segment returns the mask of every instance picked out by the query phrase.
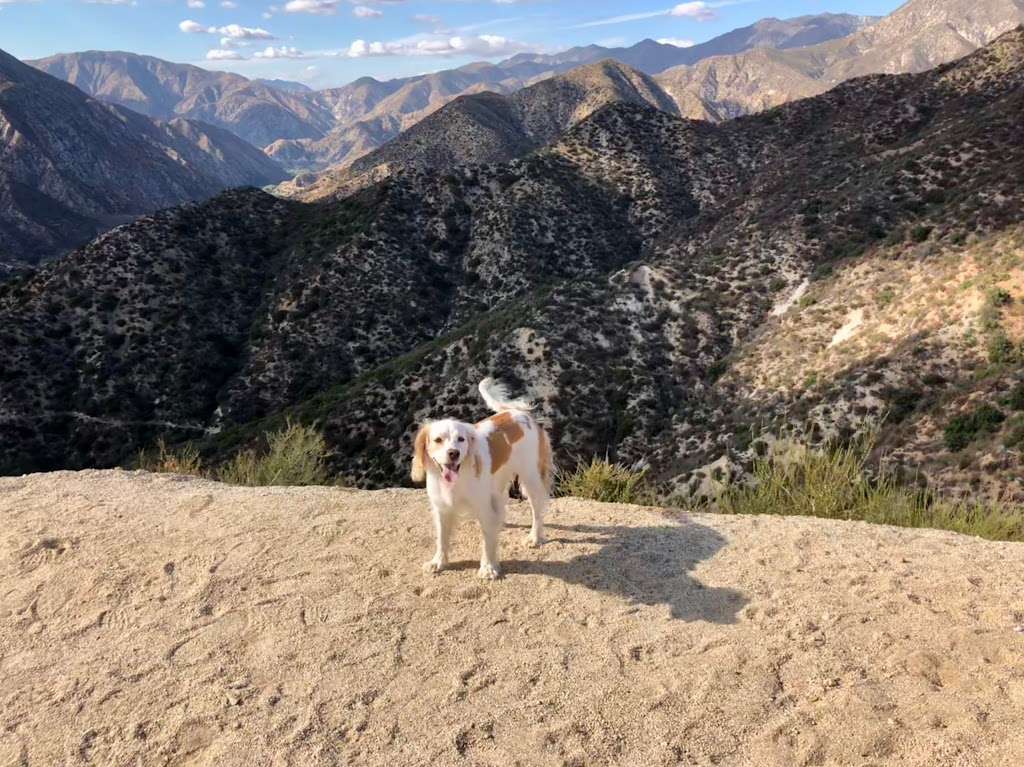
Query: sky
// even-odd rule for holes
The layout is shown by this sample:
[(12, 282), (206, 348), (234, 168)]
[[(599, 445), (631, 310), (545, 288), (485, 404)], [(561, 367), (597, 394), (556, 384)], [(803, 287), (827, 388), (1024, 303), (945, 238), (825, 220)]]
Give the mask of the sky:
[(612, 47), (630, 45), (648, 37), (684, 47), (767, 17), (783, 18), (825, 12), (885, 15), (901, 4), (898, 0), (697, 0), (679, 3), (650, 0), (0, 0), (0, 48), (21, 59), (82, 50), (125, 50), (219, 70), (235, 71), (248, 77), (279, 78), (299, 81), (316, 88), (341, 85), (364, 75), (385, 79), (450, 68), (481, 60), (496, 61), (523, 51), (553, 52), (591, 43)]

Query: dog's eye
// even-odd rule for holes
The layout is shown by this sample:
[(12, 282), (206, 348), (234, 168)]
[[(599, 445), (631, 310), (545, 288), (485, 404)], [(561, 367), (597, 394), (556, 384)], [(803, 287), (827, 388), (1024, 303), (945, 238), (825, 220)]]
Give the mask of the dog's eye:
[(465, 437), (461, 436), (459, 436), (457, 441), (460, 442), (465, 442)]
[(434, 439), (434, 441), (435, 443), (440, 444), (444, 441), (443, 440), (441, 437), (438, 437)]

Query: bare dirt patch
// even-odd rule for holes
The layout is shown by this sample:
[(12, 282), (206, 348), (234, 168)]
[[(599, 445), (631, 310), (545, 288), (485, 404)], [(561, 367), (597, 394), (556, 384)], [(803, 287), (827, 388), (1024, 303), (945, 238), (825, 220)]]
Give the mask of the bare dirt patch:
[(432, 578), (419, 569), (431, 552), (431, 529), (423, 492), (229, 487), (202, 480), (139, 473), (90, 471), (0, 479), (0, 764), (197, 765), (471, 764), (772, 765), (1011, 765), (1024, 760), (1024, 545), (985, 542), (952, 534), (807, 519), (667, 515), (637, 507), (559, 500), (550, 514), (550, 543), (538, 551), (525, 548), (527, 510), (513, 505), (503, 547), (506, 578), (489, 584), (475, 579), (478, 535), (469, 523), (458, 532), (454, 569)]

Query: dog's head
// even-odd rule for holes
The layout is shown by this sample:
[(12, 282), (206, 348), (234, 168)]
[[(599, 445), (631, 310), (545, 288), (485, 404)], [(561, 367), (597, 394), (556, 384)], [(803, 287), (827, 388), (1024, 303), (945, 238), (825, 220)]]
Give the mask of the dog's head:
[(414, 482), (423, 482), (428, 471), (436, 472), (444, 483), (453, 485), (458, 481), (461, 471), (474, 460), (475, 440), (475, 430), (472, 425), (448, 419), (423, 424), (417, 434), (414, 441), (411, 477)]

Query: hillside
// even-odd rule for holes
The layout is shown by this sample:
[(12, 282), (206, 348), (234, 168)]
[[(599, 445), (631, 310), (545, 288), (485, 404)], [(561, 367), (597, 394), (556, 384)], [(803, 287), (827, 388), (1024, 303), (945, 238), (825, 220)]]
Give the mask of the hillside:
[(456, 534), (454, 569), (433, 577), (420, 570), (432, 544), (425, 493), (418, 491), (363, 492), (328, 488), (235, 488), (183, 477), (117, 472), (82, 472), (0, 479), (0, 584), (8, 617), (0, 625), (0, 761), (5, 764), (275, 764), (703, 764), (787, 767), (796, 764), (1017, 765), (1024, 756), (1024, 684), (1020, 672), (1024, 547), (943, 533), (809, 519), (665, 515), (654, 509), (559, 499), (551, 509), (551, 540), (539, 550), (520, 542), (527, 511), (513, 504), (502, 544), (505, 579), (485, 583), (476, 579), (477, 533), (467, 524)]
[(713, 494), (715, 483), (744, 468), (781, 433), (815, 443), (882, 427), (880, 438), (909, 479), (962, 495), (989, 488), (1019, 499), (1024, 397), (1021, 244), (1024, 238), (1022, 107), (1024, 76), (1024, 28), (961, 60), (922, 74), (855, 79), (826, 94), (718, 125), (687, 121), (642, 104), (613, 103), (586, 117), (550, 146), (508, 163), (459, 166), (443, 173), (411, 168), (348, 198), (301, 205), (248, 190), (144, 219), (109, 234), (69, 258), (0, 289), (0, 349), (8, 363), (0, 388), (0, 471), (116, 465), (163, 433), (175, 439), (198, 436), (211, 459), (249, 443), (288, 416), (319, 424), (334, 450), (331, 467), (349, 483), (379, 487), (404, 482), (410, 436), (418, 420), (442, 413), (472, 419), (479, 410), (474, 383), (492, 373), (538, 401), (563, 464), (595, 454), (629, 463), (645, 461), (663, 493), (698, 497)]
[(280, 193), (306, 200), (346, 194), (399, 170), (422, 169), (448, 169), (459, 165), (506, 162), (547, 144), (603, 106), (613, 103), (649, 105), (670, 113), (678, 111), (671, 99), (649, 76), (615, 61), (603, 60), (542, 81), (508, 96), (488, 93), (460, 97), (424, 119), (382, 147), (356, 160), (343, 169), (328, 171), (311, 178), (301, 176), (279, 187)]
[(69, 85), (0, 53), (0, 272), (35, 262), (86, 242), (100, 231), (142, 213), (194, 199), (205, 198), (229, 186), (266, 185), (286, 178), (280, 167), (245, 142), (216, 127), (181, 119), (159, 123), (123, 108), (102, 104)]
[(776, 46), (779, 50), (745, 49), (726, 56), (705, 57), (698, 63), (666, 69), (656, 79), (672, 97), (685, 117), (718, 121), (767, 109), (789, 101), (821, 93), (850, 78), (877, 73), (909, 73), (925, 71), (940, 64), (961, 58), (1024, 21), (1024, 0), (910, 0), (888, 16), (851, 34), (804, 47)]

